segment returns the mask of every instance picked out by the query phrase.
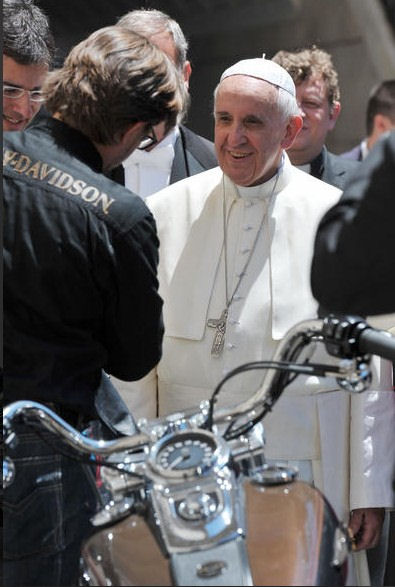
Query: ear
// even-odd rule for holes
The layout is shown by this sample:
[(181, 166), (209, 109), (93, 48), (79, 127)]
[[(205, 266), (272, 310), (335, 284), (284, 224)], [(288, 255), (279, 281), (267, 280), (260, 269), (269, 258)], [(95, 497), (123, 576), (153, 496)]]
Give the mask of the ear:
[(390, 118), (382, 114), (379, 113), (374, 116), (374, 128), (377, 133), (377, 130), (380, 134), (385, 132), (394, 128), (394, 123), (392, 122)]
[(183, 70), (183, 75), (185, 86), (188, 90), (189, 86), (189, 79), (192, 72), (192, 68), (190, 62), (187, 60), (184, 65)]
[(283, 139), (280, 146), (284, 149), (288, 149), (292, 144), (303, 125), (303, 120), (300, 115), (296, 115), (291, 117), (290, 118), (287, 125), (285, 134)]
[(340, 114), (341, 110), (341, 106), (340, 102), (336, 101), (335, 101), (330, 108), (329, 123), (329, 130), (333, 129), (336, 123), (337, 119)]

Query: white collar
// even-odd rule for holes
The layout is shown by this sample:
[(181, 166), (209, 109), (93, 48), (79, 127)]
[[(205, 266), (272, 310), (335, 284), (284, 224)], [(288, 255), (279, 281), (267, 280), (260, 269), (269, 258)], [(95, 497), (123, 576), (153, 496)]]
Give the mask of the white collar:
[(151, 152), (161, 148), (164, 148), (168, 146), (168, 145), (172, 145), (174, 147), (177, 139), (180, 134), (179, 127), (175, 125), (168, 133), (152, 150)]
[(155, 165), (162, 160), (164, 165), (171, 168), (171, 164), (174, 157), (174, 147), (177, 139), (180, 133), (178, 126), (172, 128), (169, 132), (152, 150), (147, 151), (136, 149), (130, 154), (128, 158), (124, 160), (122, 164), (125, 169), (138, 162), (143, 162), (148, 165)]
[(286, 159), (286, 155), (284, 153), (279, 167), (276, 173), (270, 179), (263, 183), (255, 186), (248, 187), (236, 185), (236, 188), (240, 197), (245, 200), (248, 199), (258, 198), (263, 199), (268, 198), (272, 195), (278, 181), (277, 176), (282, 175), (283, 170)]
[(305, 172), (309, 174), (311, 173), (311, 165), (310, 163), (306, 163), (308, 164), (296, 165), (294, 166), (298, 168), (298, 169)]
[(361, 142), (360, 146), (361, 150), (362, 160), (364, 160), (367, 156), (369, 154), (369, 150), (366, 139), (365, 139)]

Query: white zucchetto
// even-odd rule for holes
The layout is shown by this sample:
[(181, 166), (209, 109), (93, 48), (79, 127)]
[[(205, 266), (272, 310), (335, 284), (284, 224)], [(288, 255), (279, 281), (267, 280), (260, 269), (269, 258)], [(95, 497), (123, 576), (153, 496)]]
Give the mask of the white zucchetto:
[(244, 75), (261, 79), (281, 88), (289, 93), (295, 98), (296, 94), (295, 85), (290, 75), (283, 67), (272, 61), (267, 59), (263, 56), (262, 58), (253, 58), (240, 61), (225, 70), (220, 78), (220, 82), (229, 76), (238, 75)]

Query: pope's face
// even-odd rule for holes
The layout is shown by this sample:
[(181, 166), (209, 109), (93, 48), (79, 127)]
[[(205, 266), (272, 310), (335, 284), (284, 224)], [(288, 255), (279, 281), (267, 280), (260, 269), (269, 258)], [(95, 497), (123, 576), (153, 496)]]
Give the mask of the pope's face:
[[(9, 85), (18, 88), (22, 88), (26, 90), (40, 90), (46, 76), (48, 69), (46, 65), (22, 65), (18, 63), (10, 57), (3, 54), (3, 84)], [(38, 111), (43, 103), (30, 100), (29, 94), (25, 92), (20, 98), (8, 98), (3, 96), (3, 131), (14, 131), (23, 130)]]
[(276, 88), (263, 80), (242, 75), (235, 75), (224, 79), (220, 84), (217, 90), (215, 105), (215, 144), (219, 165), (227, 176), (238, 185), (247, 187), (257, 185), (266, 181), (274, 175), (281, 161), (284, 138), (287, 134), (287, 124), (279, 114), (277, 105), (278, 93)]
[(332, 107), (329, 103), (328, 98), (328, 92), (326, 84), (322, 77), (312, 77), (296, 85), (296, 94), (297, 100), (303, 119), (303, 126), (288, 152), (291, 162), (297, 165), (306, 164), (313, 160), (321, 151), (326, 139), (327, 133), (334, 128), (340, 109), (340, 105), (337, 101)]

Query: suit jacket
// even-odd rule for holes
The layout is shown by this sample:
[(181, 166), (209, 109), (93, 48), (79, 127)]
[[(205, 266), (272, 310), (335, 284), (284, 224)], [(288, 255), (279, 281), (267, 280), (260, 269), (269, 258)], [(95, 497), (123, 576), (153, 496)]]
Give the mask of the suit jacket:
[(311, 163), (311, 175), (321, 180), (342, 190), (343, 190), (348, 179), (354, 172), (358, 168), (359, 164), (357, 161), (352, 161), (328, 151), (326, 147), (324, 146), (321, 152)]
[(340, 154), (340, 157), (356, 161), (362, 161), (363, 159), (362, 152), (361, 143), (356, 146), (350, 150)]
[(360, 165), (359, 172), (347, 187), (339, 203), (327, 213), (320, 224), (315, 245), (315, 253), (312, 271), (312, 284), (314, 296), (326, 307), (334, 311), (350, 311), (364, 315), (395, 312), (395, 197), (394, 193), (395, 177), (395, 130), (385, 138), (378, 141), (368, 156)]
[[(171, 171), (170, 185), (180, 180), (217, 166), (217, 161), (214, 146), (212, 142), (195, 133), (186, 127), (182, 125), (179, 128), (180, 133), (175, 144), (175, 154)], [(121, 165), (110, 172), (110, 178), (124, 186), (124, 167)]]

